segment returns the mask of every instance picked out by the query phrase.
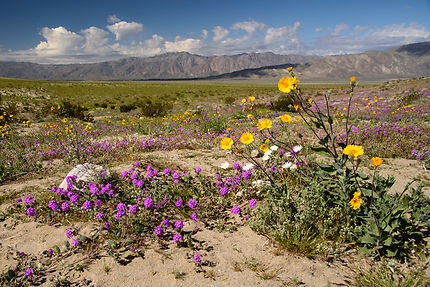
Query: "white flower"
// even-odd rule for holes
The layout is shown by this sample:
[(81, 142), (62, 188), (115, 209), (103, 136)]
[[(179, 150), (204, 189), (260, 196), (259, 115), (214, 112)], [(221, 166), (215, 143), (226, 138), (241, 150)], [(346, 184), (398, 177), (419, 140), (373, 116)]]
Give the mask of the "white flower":
[(290, 162), (286, 162), (285, 164), (281, 166), (283, 169), (286, 169), (291, 167), (292, 165), (292, 163)]
[(270, 147), (270, 150), (275, 151), (279, 150), (278, 149), (278, 146), (274, 145)]
[(291, 157), (291, 153), (289, 152), (287, 152), (283, 155), (286, 157)]
[(270, 159), (270, 156), (268, 154), (264, 154), (264, 156), (262, 158), (263, 161), (266, 161)]
[(252, 169), (255, 165), (251, 163), (247, 163), (243, 166), (243, 170), (246, 171)]
[(226, 161), (222, 163), (220, 167), (223, 169), (225, 169), (229, 168), (230, 164)]
[(296, 164), (292, 164), (290, 167), (290, 170), (293, 170), (297, 168), (297, 165)]
[(296, 145), (298, 146), (295, 146), (292, 148), (295, 153), (297, 153), (302, 150), (303, 147), (300, 145)]
[(273, 151), (269, 149), (270, 150), (267, 150), (264, 154), (264, 155), (268, 155), (268, 156), (272, 155), (272, 153)]

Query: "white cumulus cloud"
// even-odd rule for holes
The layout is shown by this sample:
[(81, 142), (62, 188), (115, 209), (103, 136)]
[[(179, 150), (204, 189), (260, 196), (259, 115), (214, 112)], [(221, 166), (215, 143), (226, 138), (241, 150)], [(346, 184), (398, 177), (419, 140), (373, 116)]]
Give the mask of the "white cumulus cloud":
[(93, 26), (89, 28), (81, 31), (85, 38), (85, 43), (83, 47), (84, 50), (89, 53), (96, 53), (107, 52), (107, 50), (109, 50), (108, 44), (109, 40), (108, 36), (109, 34), (108, 32), (102, 29)]
[(217, 26), (213, 28), (212, 32), (214, 33), (213, 40), (214, 41), (216, 42), (221, 40), (225, 38), (229, 33), (230, 32), (226, 29), (220, 26)]
[(47, 41), (41, 41), (35, 48), (36, 53), (40, 55), (53, 56), (58, 55), (71, 54), (75, 52), (79, 52), (83, 38), (83, 37), (79, 35), (74, 32), (69, 31), (60, 25), (59, 27), (55, 28), (43, 28), (40, 33)]
[(172, 42), (166, 41), (164, 44), (166, 53), (167, 52), (182, 52), (199, 53), (201, 48), (203, 47), (203, 42), (199, 39), (188, 38), (186, 39), (181, 39), (177, 37), (174, 42)]
[(116, 40), (124, 40), (128, 38), (132, 35), (136, 34), (139, 32), (143, 31), (143, 26), (141, 23), (133, 22), (120, 21), (115, 23), (111, 25), (106, 26), (108, 30), (112, 32), (115, 36)]

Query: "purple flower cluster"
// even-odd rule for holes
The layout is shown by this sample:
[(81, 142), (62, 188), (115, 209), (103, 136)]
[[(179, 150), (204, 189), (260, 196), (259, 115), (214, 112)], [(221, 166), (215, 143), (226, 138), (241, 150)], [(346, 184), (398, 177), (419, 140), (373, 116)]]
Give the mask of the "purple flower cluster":
[(188, 202), (188, 206), (192, 209), (198, 208), (197, 207), (198, 203), (197, 200), (190, 198)]
[(157, 236), (162, 237), (164, 233), (164, 231), (163, 227), (159, 225), (160, 226), (157, 226), (154, 230), (155, 234), (157, 234)]
[(240, 214), (240, 207), (238, 206), (233, 206), (231, 209), (231, 214)]

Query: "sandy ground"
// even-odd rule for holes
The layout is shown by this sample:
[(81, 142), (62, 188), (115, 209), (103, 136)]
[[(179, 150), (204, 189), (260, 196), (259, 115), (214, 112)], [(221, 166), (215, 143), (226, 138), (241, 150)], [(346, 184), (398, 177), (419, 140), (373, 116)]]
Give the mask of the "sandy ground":
[[(87, 261), (83, 271), (70, 271), (67, 278), (73, 282), (91, 282), (90, 286), (329, 286), (350, 286), (354, 265), (359, 264), (357, 255), (352, 257), (355, 262), (342, 261), (328, 262), (321, 260), (314, 260), (280, 251), (265, 237), (257, 234), (246, 226), (240, 226), (236, 232), (220, 232), (204, 228), (201, 223), (186, 222), (184, 229), (190, 231), (197, 227), (202, 229), (193, 236), (202, 247), (203, 266), (196, 266), (189, 249), (170, 244), (167, 249), (161, 250), (156, 242), (148, 246), (142, 257), (136, 257), (128, 264), (123, 266), (115, 262), (113, 258), (102, 254), (101, 258)], [(6, 218), (0, 225), (0, 274), (16, 266), (17, 262), (14, 258), (17, 252), (23, 252), (27, 254), (41, 257), (41, 253), (55, 245), (64, 246), (65, 232), (70, 226), (49, 226), (34, 222), (17, 222), (11, 218)], [(181, 162), (181, 168), (190, 170), (199, 167), (208, 174), (213, 174), (225, 160), (233, 163), (233, 157), (223, 152), (204, 150), (178, 150), (170, 152), (153, 152), (140, 155), (142, 160), (155, 161), (174, 168), (174, 164)], [(407, 183), (417, 176), (429, 180), (430, 175), (417, 161), (401, 159), (389, 159), (379, 168), (382, 175), (394, 175), (397, 181), (391, 192), (401, 192)], [(55, 175), (8, 183), (0, 187), (0, 195), (12, 192), (18, 195), (25, 189), (26, 194), (33, 187), (44, 190), (49, 189), (54, 184), (59, 184), (68, 171), (62, 171)], [(78, 254), (72, 254), (64, 261), (63, 268), (69, 264), (86, 261)], [(114, 171), (120, 172), (131, 168), (131, 164), (123, 164), (110, 168)], [(75, 224), (75, 228), (84, 235), (88, 226)], [(4, 210), (11, 202), (2, 204), (0, 210)], [(41, 286), (52, 286), (49, 280), (41, 284)], [(430, 189), (427, 185), (425, 192), (430, 197)]]

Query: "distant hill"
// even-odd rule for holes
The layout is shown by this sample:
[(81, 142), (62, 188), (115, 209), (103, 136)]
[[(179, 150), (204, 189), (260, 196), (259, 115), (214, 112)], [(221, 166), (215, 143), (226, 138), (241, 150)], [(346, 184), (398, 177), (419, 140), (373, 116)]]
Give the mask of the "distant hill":
[[(417, 43), (401, 46), (392, 49), (381, 51), (369, 51), (362, 53), (337, 56), (328, 56), (303, 64), (297, 65), (294, 70), (296, 75), (303, 81), (343, 81), (347, 80), (352, 76), (357, 76), (360, 80), (375, 81), (403, 78), (410, 78), (430, 76), (430, 42)], [(249, 69), (217, 76), (216, 78), (278, 78), (286, 75), (285, 69), (286, 65), (264, 67), (253, 69)]]
[(24, 62), (0, 62), (0, 77), (6, 77), (45, 80), (131, 80), (164, 79), (204, 78), (246, 69), (258, 68), (267, 66), (283, 64), (303, 64), (320, 57), (314, 56), (288, 55), (278, 55), (270, 52), (264, 53), (257, 53), (243, 54), (231, 56), (210, 56), (206, 57), (183, 52), (177, 53), (169, 53), (146, 58), (138, 58), (134, 57), (113, 61), (90, 64), (68, 64), (64, 65), (44, 64), (39, 64)]
[(352, 76), (356, 76), (361, 80), (377, 81), (398, 78), (408, 78), (430, 76), (430, 42), (423, 42), (398, 47), (381, 51), (368, 51), (364, 53), (322, 57), (314, 56), (288, 55), (279, 55), (272, 53), (254, 53), (229, 56), (200, 56), (184, 52), (176, 53), (169, 53), (146, 58), (129, 58), (113, 61), (89, 64), (46, 65), (22, 62), (0, 62), (0, 77), (4, 77), (47, 80), (143, 80), (156, 79), (160, 80), (177, 79), (223, 79), (246, 78), (271, 78), (285, 76), (285, 67), (294, 66), (296, 75), (302, 80), (315, 81), (343, 81)]
[(383, 51), (369, 51), (359, 54), (325, 57), (312, 62), (297, 69), (297, 74), (304, 79), (325, 80), (333, 79), (337, 80), (342, 79), (346, 79), (352, 76), (356, 76), (362, 80), (376, 80), (398, 78), (406, 78), (426, 76), (430, 76), (430, 42), (420, 43), (407, 45), (392, 49)]

